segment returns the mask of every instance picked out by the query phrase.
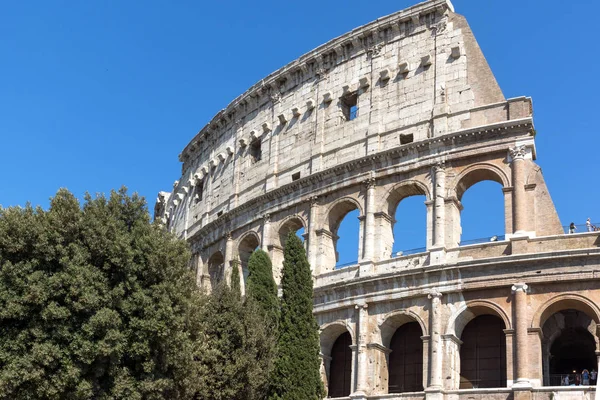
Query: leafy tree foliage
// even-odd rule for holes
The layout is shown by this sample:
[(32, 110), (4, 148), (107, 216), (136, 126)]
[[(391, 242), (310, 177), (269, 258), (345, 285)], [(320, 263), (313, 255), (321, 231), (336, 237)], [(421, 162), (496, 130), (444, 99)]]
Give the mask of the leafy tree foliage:
[(236, 296), (239, 299), (241, 296), (240, 275), (239, 269), (240, 267), (239, 263), (236, 260), (234, 263), (233, 261), (233, 266), (230, 281), (231, 279), (231, 294)]
[(273, 278), (272, 263), (267, 253), (261, 249), (257, 249), (251, 255), (248, 262), (248, 267), (249, 273), (247, 287), (247, 298), (257, 303), (260, 307), (273, 328), (275, 329), (279, 318), (279, 300), (277, 296), (277, 286)]
[(48, 211), (33, 207), (0, 209), (0, 398), (23, 399), (177, 399), (192, 398), (199, 389), (197, 377), (204, 374), (206, 365), (193, 360), (209, 350), (203, 347), (200, 316), (203, 309), (203, 302), (188, 268), (189, 252), (186, 244), (151, 224), (145, 201), (136, 195), (128, 196), (124, 188), (106, 198), (86, 196), (83, 209), (74, 196), (65, 190), (60, 190), (52, 200)]
[[(208, 348), (200, 357), (205, 373), (201, 376), (199, 398), (210, 400), (256, 400), (265, 398), (268, 385), (268, 373), (272, 370), (273, 350), (276, 342), (269, 325), (265, 321), (263, 311), (252, 301), (242, 302), (238, 289), (228, 287), (225, 283), (221, 283), (212, 294), (204, 313), (203, 324)], [(232, 283), (240, 277), (235, 267), (232, 274)]]
[(270, 399), (275, 400), (306, 400), (321, 399), (324, 395), (324, 390), (319, 371), (320, 367), (318, 326), (312, 313), (313, 307), (313, 291), (311, 271), (301, 240), (292, 231), (288, 236), (285, 244), (282, 283), (283, 295), (277, 349), (278, 353), (275, 364)]

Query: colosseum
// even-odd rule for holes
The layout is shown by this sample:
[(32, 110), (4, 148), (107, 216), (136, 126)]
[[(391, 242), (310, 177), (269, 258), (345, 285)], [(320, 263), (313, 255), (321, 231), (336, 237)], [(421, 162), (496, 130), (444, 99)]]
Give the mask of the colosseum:
[[(532, 101), (527, 97), (505, 99), (464, 17), (456, 13), (449, 0), (429, 0), (355, 29), (315, 49), (262, 79), (215, 115), (181, 152), (182, 174), (170, 193), (159, 193), (154, 216), (191, 244), (198, 285), (208, 289), (231, 276), (232, 268), (241, 268), (241, 280), (247, 278), (246, 263), (252, 251), (259, 247), (268, 252), (274, 264), (275, 279), (279, 281), (283, 256), (282, 239), (288, 232), (301, 230), (314, 277), (314, 313), (320, 326), (323, 381), (330, 397), (349, 399), (594, 399), (595, 384), (574, 373), (598, 368), (600, 324), (600, 240), (598, 231), (565, 234), (536, 159)], [(471, 186), (487, 179), (502, 185), (505, 234), (475, 245), (461, 242), (461, 198)], [(393, 253), (395, 210), (403, 199), (417, 195), (425, 197), (427, 249), (411, 254)], [(338, 229), (345, 216), (356, 209), (359, 213), (360, 235), (355, 264), (338, 268)]]

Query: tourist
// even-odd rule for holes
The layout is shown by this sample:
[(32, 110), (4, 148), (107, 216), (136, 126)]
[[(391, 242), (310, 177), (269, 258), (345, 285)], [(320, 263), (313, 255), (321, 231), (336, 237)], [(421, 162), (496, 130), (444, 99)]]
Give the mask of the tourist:
[(574, 222), (571, 222), (569, 228), (569, 234), (571, 234), (575, 233), (576, 228)]
[(593, 368), (590, 374), (591, 382), (592, 385), (596, 385), (597, 375), (597, 371), (594, 369)]
[(563, 386), (569, 386), (570, 382), (569, 381), (569, 377), (570, 376), (566, 375), (563, 380)]
[(592, 232), (593, 230), (593, 225), (591, 223), (590, 218), (587, 218), (586, 223), (587, 230), (588, 232)]
[(576, 374), (575, 377), (575, 386), (580, 386), (581, 384), (581, 379), (579, 374)]
[[(590, 384), (589, 377), (590, 379), (590, 374), (588, 370), (586, 369), (584, 369), (581, 374), (582, 376), (582, 383), (584, 386), (588, 386)], [(589, 222), (589, 219), (588, 220)]]

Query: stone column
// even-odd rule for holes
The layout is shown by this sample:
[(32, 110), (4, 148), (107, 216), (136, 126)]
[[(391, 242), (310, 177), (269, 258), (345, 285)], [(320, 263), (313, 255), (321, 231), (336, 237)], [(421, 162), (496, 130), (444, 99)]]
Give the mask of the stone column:
[(514, 295), (514, 303), (515, 329), (516, 355), (515, 359), (516, 363), (516, 373), (517, 379), (513, 386), (522, 387), (531, 387), (529, 379), (528, 368), (528, 346), (527, 342), (528, 336), (527, 322), (528, 318), (527, 307), (527, 295), (528, 285), (524, 283), (517, 283), (512, 286), (512, 292)]
[(223, 278), (227, 283), (231, 274), (231, 269), (234, 261), (235, 261), (233, 253), (233, 241), (231, 232), (227, 232), (224, 236), (226, 240), (225, 249)]
[(444, 165), (440, 163), (434, 166), (434, 238), (434, 242), (433, 246), (436, 248), (445, 248), (445, 184), (446, 174)]
[(365, 207), (366, 211), (365, 216), (364, 243), (363, 256), (363, 260), (366, 261), (372, 262), (373, 258), (373, 254), (375, 230), (375, 223), (374, 219), (375, 209), (375, 178), (370, 178), (365, 182), (366, 188), (366, 202)]
[(307, 230), (307, 235), (308, 243), (307, 250), (309, 263), (314, 276), (320, 274), (320, 268), (321, 267), (317, 268), (317, 253), (319, 248), (319, 244), (317, 238), (318, 220), (317, 222), (318, 214), (318, 197), (310, 197), (310, 212)]
[(364, 399), (368, 391), (367, 382), (367, 370), (368, 366), (367, 353), (367, 341), (368, 307), (368, 303), (360, 303), (355, 306), (357, 313), (356, 328), (357, 332), (356, 337), (357, 338), (356, 343), (357, 348), (356, 353), (356, 361), (355, 365), (356, 369), (356, 390), (352, 393), (351, 397), (355, 399)]
[(266, 213), (263, 217), (262, 237), (262, 241), (261, 246), (263, 251), (269, 253), (269, 249), (268, 245), (270, 240), (270, 224), (271, 220), (270, 218), (270, 214)]
[(517, 146), (509, 150), (509, 158), (511, 161), (513, 193), (513, 234), (521, 234), (526, 232), (526, 219), (527, 209), (525, 188), (526, 172), (525, 157), (527, 153), (527, 146)]
[(442, 354), (441, 331), (441, 324), (442, 320), (441, 313), (441, 300), (442, 294), (439, 292), (434, 290), (427, 296), (431, 300), (430, 319), (430, 357), (429, 361), (430, 367), (429, 372), (430, 378), (428, 387), (428, 391), (441, 390), (442, 386)]

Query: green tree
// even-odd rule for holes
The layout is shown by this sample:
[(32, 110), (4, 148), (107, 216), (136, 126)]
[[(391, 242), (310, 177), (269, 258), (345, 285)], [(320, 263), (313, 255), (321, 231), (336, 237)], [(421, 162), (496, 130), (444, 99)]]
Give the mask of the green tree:
[[(213, 292), (209, 301), (203, 319), (204, 331), (208, 350), (201, 354), (199, 359), (205, 373), (201, 376), (199, 398), (207, 400), (257, 400), (265, 398), (268, 385), (268, 375), (272, 368), (275, 339), (260, 307), (250, 300), (243, 303), (237, 288), (230, 288), (222, 282)], [(232, 282), (239, 282), (239, 274), (237, 266), (232, 272)]]
[(136, 195), (128, 196), (124, 188), (106, 198), (86, 196), (83, 209), (72, 194), (62, 188), (52, 200), (48, 211), (29, 206), (0, 209), (0, 398), (23, 399), (182, 399), (194, 397), (205, 365), (193, 360), (207, 351), (201, 331), (202, 296), (197, 289), (188, 267), (190, 256), (187, 244), (151, 224), (145, 201)]
[(292, 231), (287, 238), (284, 250), (283, 274), (281, 283), (283, 292), (277, 349), (278, 353), (275, 363), (270, 399), (275, 400), (306, 400), (321, 399), (324, 395), (324, 390), (320, 375), (320, 367), (318, 326), (312, 313), (313, 307), (313, 289), (311, 272), (302, 242)]
[(230, 293), (234, 295), (239, 299), (241, 297), (240, 274), (239, 270), (240, 266), (238, 261), (234, 261), (232, 264), (233, 266), (231, 276), (231, 281), (230, 286), (231, 284), (231, 289)]
[(277, 286), (273, 277), (272, 264), (268, 255), (265, 251), (258, 249), (253, 252), (250, 257), (248, 263), (248, 267), (249, 273), (247, 287), (247, 297), (249, 301), (254, 301), (260, 307), (273, 328), (275, 329), (279, 319), (279, 300), (277, 294)]

